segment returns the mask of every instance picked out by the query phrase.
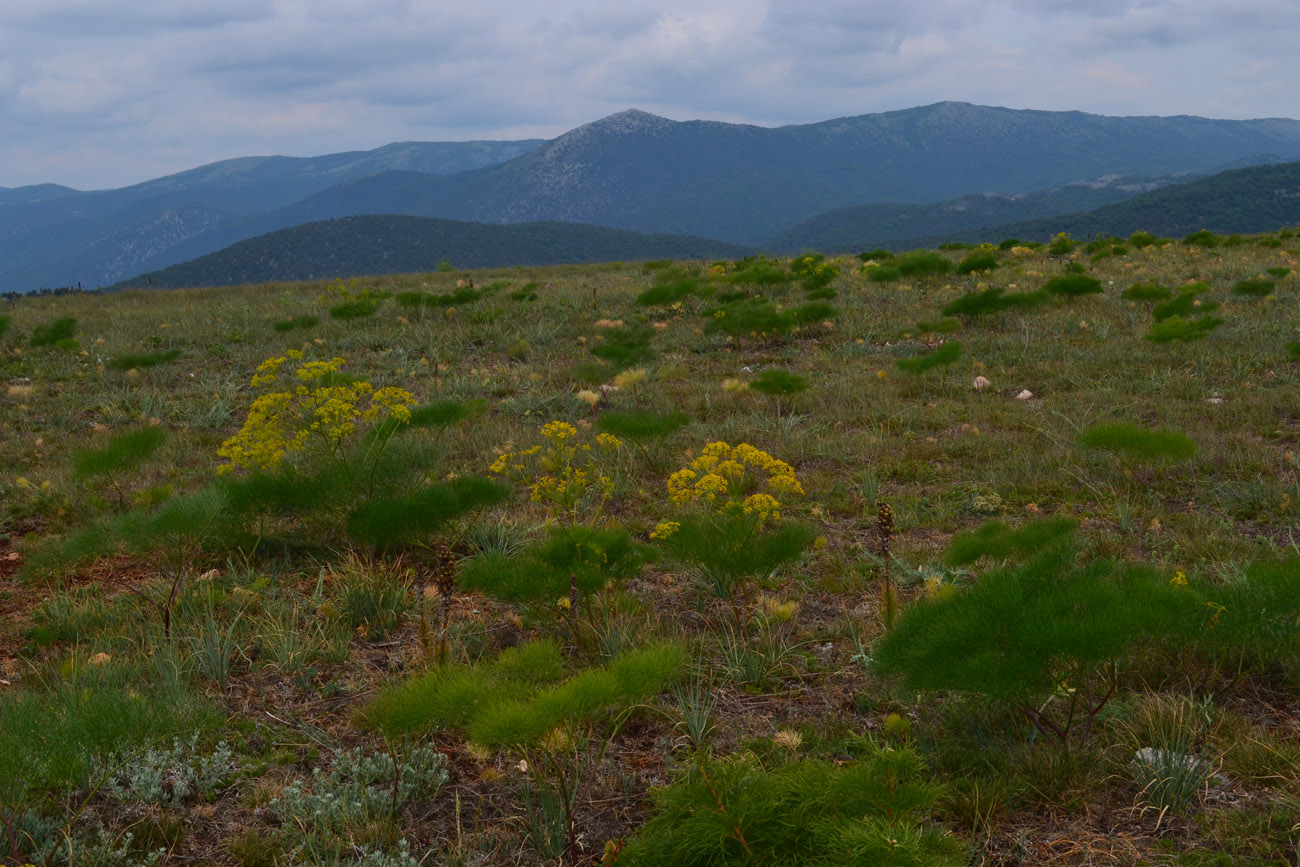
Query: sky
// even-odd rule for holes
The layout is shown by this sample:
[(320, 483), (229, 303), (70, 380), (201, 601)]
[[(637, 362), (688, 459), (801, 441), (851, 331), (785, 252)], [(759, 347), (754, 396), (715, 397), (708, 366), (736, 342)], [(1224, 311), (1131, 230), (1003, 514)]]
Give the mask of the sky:
[(922, 0), (882, 3), (857, 0), (662, 0), (655, 2), (375, 0), (1, 0), (0, 5), (0, 188), (52, 182), (84, 189), (119, 187), (230, 157), (271, 154), (299, 156), (368, 149), (396, 141), (548, 138), (623, 109), (638, 108), (677, 120), (706, 119), (771, 126), (804, 123), (954, 100), (986, 105), (1120, 115), (1191, 114), (1217, 118), (1300, 117), (1300, 65), (1295, 59), (1300, 13), (1298, 0)]

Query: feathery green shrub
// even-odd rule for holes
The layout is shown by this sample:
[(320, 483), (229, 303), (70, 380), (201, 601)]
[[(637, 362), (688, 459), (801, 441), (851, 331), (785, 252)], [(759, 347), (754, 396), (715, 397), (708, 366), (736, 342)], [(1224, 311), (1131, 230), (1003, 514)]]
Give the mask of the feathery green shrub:
[(1139, 301), (1163, 301), (1169, 299), (1174, 294), (1171, 289), (1160, 286), (1153, 282), (1137, 282), (1124, 291), (1121, 296), (1124, 300)]
[(28, 341), (32, 347), (38, 347), (58, 344), (62, 341), (72, 339), (76, 329), (77, 319), (70, 317), (57, 318), (53, 323), (38, 325), (34, 327)]
[(1165, 244), (1170, 243), (1170, 239), (1162, 238), (1154, 235), (1144, 230), (1139, 230), (1131, 234), (1129, 238), (1129, 242), (1135, 249), (1141, 249), (1152, 246), (1162, 246)]
[(1101, 282), (1095, 278), (1080, 274), (1066, 274), (1052, 278), (1042, 287), (1042, 291), (1052, 295), (1075, 297), (1103, 292)]
[(118, 507), (122, 508), (125, 503), (125, 490), (120, 477), (135, 470), (159, 449), (166, 439), (166, 431), (159, 426), (148, 426), (113, 436), (103, 447), (75, 451), (73, 455), (73, 477), (82, 480), (105, 477), (117, 493)]
[(1203, 229), (1192, 233), (1184, 237), (1183, 242), (1188, 245), (1198, 246), (1206, 248), (1214, 248), (1220, 245), (1224, 239), (1212, 231)]
[(954, 363), (963, 354), (963, 346), (957, 342), (947, 342), (937, 347), (929, 353), (912, 358), (901, 359), (896, 362), (896, 366), (901, 370), (910, 373), (918, 374)]
[(650, 550), (634, 541), (629, 533), (621, 528), (601, 528), (580, 525), (569, 527), (553, 527), (544, 542), (531, 545), (512, 555), (487, 554), (461, 560), (459, 566), (460, 586), (506, 601), (547, 606), (569, 597), (571, 576), (580, 595), (585, 596), (600, 590), (610, 581), (622, 581), (638, 572), (649, 556)]
[(1195, 445), (1184, 433), (1170, 429), (1146, 429), (1127, 422), (1103, 422), (1092, 425), (1079, 434), (1078, 443), (1086, 448), (1101, 449), (1130, 460), (1146, 462), (1170, 462), (1190, 459), (1195, 453)]
[(1277, 286), (1273, 280), (1255, 277), (1241, 280), (1235, 283), (1231, 290), (1234, 295), (1246, 297), (1261, 298), (1270, 295)]
[(626, 439), (641, 441), (665, 438), (690, 422), (690, 416), (679, 410), (666, 413), (661, 413), (645, 410), (632, 411), (605, 411), (598, 416), (595, 424), (598, 429)]
[(998, 521), (987, 521), (974, 531), (962, 531), (953, 536), (943, 561), (950, 566), (964, 566), (986, 557), (996, 561), (1020, 559), (1066, 539), (1075, 531), (1078, 522), (1065, 516), (1037, 520), (1014, 529)]
[(1153, 321), (1158, 322), (1174, 317), (1186, 318), (1194, 313), (1207, 314), (1219, 308), (1218, 302), (1200, 300), (1199, 296), (1210, 287), (1205, 283), (1193, 283), (1180, 288), (1177, 294), (1154, 305), (1152, 309)]
[(916, 250), (896, 256), (891, 261), (891, 265), (903, 276), (909, 277), (938, 274), (945, 274), (953, 271), (953, 265), (951, 261), (940, 253), (932, 250)]
[(1186, 342), (1205, 338), (1209, 333), (1223, 324), (1224, 320), (1210, 316), (1203, 316), (1193, 319), (1185, 319), (1180, 316), (1171, 316), (1163, 320), (1153, 322), (1144, 338), (1152, 343), (1161, 344), (1176, 341)]
[(275, 331), (283, 333), (298, 330), (304, 330), (312, 328), (319, 324), (320, 320), (319, 316), (309, 315), (305, 315), (275, 322), (273, 326)]
[(952, 301), (941, 310), (945, 316), (966, 316), (973, 317), (998, 312), (1009, 309), (1029, 309), (1045, 302), (1049, 296), (1044, 291), (1005, 294), (1005, 289), (998, 287), (965, 294)]
[(726, 284), (744, 286), (765, 286), (774, 287), (787, 285), (792, 279), (791, 274), (774, 261), (761, 257), (737, 261), (734, 271), (715, 277), (715, 282)]
[(889, 864), (916, 867), (957, 867), (965, 862), (962, 841), (925, 822), (943, 790), (923, 779), (924, 765), (912, 748), (886, 750), (873, 749), (854, 761), (838, 764), (812, 759), (793, 761), (768, 771), (751, 754), (725, 760), (703, 760), (688, 766), (674, 783), (653, 791), (654, 814), (627, 842), (616, 863), (633, 867), (723, 867), (727, 865), (779, 864), (796, 867), (882, 867)]
[(608, 363), (618, 370), (653, 361), (657, 354), (650, 345), (655, 333), (651, 326), (643, 324), (630, 324), (608, 331), (603, 342), (593, 345), (590, 350), (591, 354)]
[(152, 368), (173, 361), (181, 355), (179, 348), (148, 353), (125, 353), (108, 361), (106, 366), (111, 369), (121, 371), (136, 369), (142, 370)]
[(754, 377), (749, 383), (752, 390), (774, 397), (790, 396), (805, 391), (809, 386), (806, 378), (786, 371), (772, 368), (765, 370)]
[(968, 275), (972, 273), (988, 271), (998, 267), (997, 256), (990, 250), (979, 250), (968, 255), (959, 262), (955, 270), (958, 275)]

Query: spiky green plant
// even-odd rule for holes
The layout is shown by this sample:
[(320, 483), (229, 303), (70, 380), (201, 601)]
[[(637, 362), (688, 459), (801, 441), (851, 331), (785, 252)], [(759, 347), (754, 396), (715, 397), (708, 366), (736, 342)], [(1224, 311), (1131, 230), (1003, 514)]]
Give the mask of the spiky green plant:
[(143, 370), (159, 366), (173, 361), (181, 355), (181, 351), (176, 349), (144, 353), (124, 353), (109, 360), (105, 365), (111, 369), (121, 371), (127, 371), (133, 369)]
[(29, 338), (30, 346), (37, 347), (53, 345), (72, 338), (77, 326), (77, 320), (72, 317), (62, 317), (51, 323), (38, 325), (34, 327)]
[(1172, 297), (1173, 293), (1171, 289), (1161, 286), (1153, 282), (1146, 282), (1140, 281), (1133, 284), (1121, 294), (1122, 299), (1134, 301), (1164, 301)]
[(988, 521), (973, 531), (958, 532), (952, 539), (943, 559), (950, 566), (965, 566), (984, 558), (999, 561), (1018, 560), (1066, 539), (1075, 531), (1078, 522), (1068, 516), (1042, 519), (1028, 523), (1019, 528), (1011, 528), (998, 521)]
[(896, 362), (896, 366), (901, 370), (908, 373), (919, 374), (934, 369), (944, 367), (953, 363), (959, 359), (963, 353), (963, 346), (957, 342), (947, 342), (940, 345), (928, 353), (912, 358), (901, 359)]
[(657, 354), (651, 345), (655, 332), (649, 325), (635, 323), (612, 329), (606, 333), (603, 341), (592, 346), (590, 350), (591, 354), (611, 365), (617, 371), (653, 361)]
[(1080, 433), (1077, 440), (1082, 447), (1108, 451), (1124, 459), (1138, 462), (1167, 463), (1191, 459), (1196, 450), (1195, 443), (1182, 432), (1170, 429), (1148, 429), (1126, 422), (1103, 422), (1092, 425)]
[(1218, 302), (1202, 300), (1199, 296), (1209, 288), (1205, 283), (1193, 283), (1180, 288), (1177, 294), (1154, 305), (1152, 309), (1153, 320), (1159, 322), (1175, 316), (1186, 318), (1195, 313), (1204, 314), (1211, 313), (1219, 307)]
[(806, 758), (767, 770), (751, 754), (727, 760), (700, 760), (686, 768), (675, 782), (652, 793), (656, 811), (618, 853), (617, 863), (640, 867), (722, 867), (726, 865), (778, 864), (805, 867), (907, 865), (918, 867), (956, 867), (964, 862), (964, 845), (939, 827), (927, 824), (928, 815), (942, 790), (923, 778), (924, 764), (911, 748), (883, 750), (864, 745), (855, 760), (838, 764)]
[(1256, 277), (1241, 280), (1236, 282), (1231, 290), (1234, 295), (1252, 298), (1262, 298), (1272, 294), (1276, 286), (1274, 280)]
[(1156, 344), (1162, 344), (1172, 342), (1188, 342), (1205, 338), (1209, 333), (1223, 324), (1224, 320), (1210, 316), (1201, 316), (1194, 319), (1185, 319), (1180, 316), (1171, 316), (1163, 320), (1152, 323), (1144, 339)]
[(959, 297), (945, 306), (942, 311), (945, 316), (966, 316), (973, 317), (1013, 309), (1029, 309), (1045, 302), (1049, 296), (1044, 292), (1023, 292), (1006, 294), (1005, 289), (998, 287), (969, 293)]
[(1043, 285), (1042, 290), (1050, 295), (1056, 295), (1070, 297), (1076, 297), (1091, 294), (1100, 294), (1103, 290), (1101, 282), (1095, 278), (1089, 277), (1083, 274), (1065, 274), (1053, 278)]

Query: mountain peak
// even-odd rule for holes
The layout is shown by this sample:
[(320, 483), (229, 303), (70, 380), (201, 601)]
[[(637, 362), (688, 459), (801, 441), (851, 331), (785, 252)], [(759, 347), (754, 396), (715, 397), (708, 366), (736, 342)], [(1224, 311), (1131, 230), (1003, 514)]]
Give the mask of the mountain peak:
[(623, 133), (662, 129), (675, 125), (675, 121), (635, 108), (629, 108), (588, 124), (585, 126), (613, 132)]

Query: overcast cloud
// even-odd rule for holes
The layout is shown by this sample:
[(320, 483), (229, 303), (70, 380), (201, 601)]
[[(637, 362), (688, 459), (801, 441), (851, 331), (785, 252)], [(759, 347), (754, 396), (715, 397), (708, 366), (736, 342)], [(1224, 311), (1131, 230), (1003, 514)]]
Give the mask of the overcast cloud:
[(1129, 115), (1193, 114), (1220, 118), (1300, 117), (1300, 66), (1294, 59), (1300, 4), (1293, 0), (1014, 0), (977, 4), (962, 0), (913, 0), (909, 4), (828, 0), (811, 6), (801, 0), (671, 0), (619, 3), (555, 0), (547, 5), (507, 0), (450, 3), (439, 0), (4, 0), (0, 5), (0, 187), (53, 181), (85, 189), (125, 185), (220, 159), (255, 154), (309, 155), (376, 147), (393, 141), (545, 138), (631, 106), (680, 120), (700, 118), (778, 126), (897, 109), (952, 99), (988, 105)]

